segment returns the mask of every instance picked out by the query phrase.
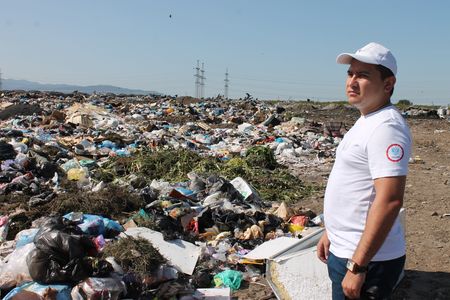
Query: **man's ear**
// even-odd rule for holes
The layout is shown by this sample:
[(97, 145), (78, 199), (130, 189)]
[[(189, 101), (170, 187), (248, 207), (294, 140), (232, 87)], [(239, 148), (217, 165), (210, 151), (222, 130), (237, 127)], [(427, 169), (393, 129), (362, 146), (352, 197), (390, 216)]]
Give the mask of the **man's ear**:
[(390, 76), (384, 80), (384, 89), (386, 93), (390, 93), (394, 87), (394, 86), (396, 82), (396, 78), (394, 76)]

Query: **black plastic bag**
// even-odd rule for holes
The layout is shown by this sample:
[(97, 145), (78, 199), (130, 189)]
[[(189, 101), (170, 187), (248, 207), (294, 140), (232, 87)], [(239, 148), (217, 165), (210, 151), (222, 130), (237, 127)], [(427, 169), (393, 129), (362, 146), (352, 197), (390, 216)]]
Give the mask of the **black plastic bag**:
[(91, 276), (95, 271), (92, 265), (92, 259), (86, 256), (95, 252), (95, 246), (91, 240), (86, 236), (78, 234), (76, 227), (63, 222), (61, 218), (53, 218), (46, 221), (34, 238), (36, 249), (31, 252), (27, 258), (27, 263), (31, 276), (34, 281), (45, 284), (71, 282), (75, 283)]
[(17, 154), (12, 145), (3, 141), (0, 141), (0, 160), (4, 160), (13, 159), (15, 158)]

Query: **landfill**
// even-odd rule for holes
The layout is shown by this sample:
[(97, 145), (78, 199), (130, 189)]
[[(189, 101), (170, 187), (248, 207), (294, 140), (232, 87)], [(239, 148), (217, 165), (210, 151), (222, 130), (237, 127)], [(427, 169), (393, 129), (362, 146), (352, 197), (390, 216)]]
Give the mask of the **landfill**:
[(327, 173), (334, 160), (336, 148), (348, 128), (347, 124), (330, 120), (318, 121), (295, 115), (279, 104), (248, 99), (239, 101), (149, 95), (145, 96), (101, 94), (5, 91), (1, 96), (0, 119), (0, 194), (1, 200), (0, 223), (0, 290), (4, 299), (230, 299), (234, 292), (265, 277), (264, 261), (245, 258), (247, 254), (259, 246), (277, 239), (301, 239), (324, 225), (321, 213), (293, 205), (323, 187), (302, 182), (297, 175), (302, 172)]

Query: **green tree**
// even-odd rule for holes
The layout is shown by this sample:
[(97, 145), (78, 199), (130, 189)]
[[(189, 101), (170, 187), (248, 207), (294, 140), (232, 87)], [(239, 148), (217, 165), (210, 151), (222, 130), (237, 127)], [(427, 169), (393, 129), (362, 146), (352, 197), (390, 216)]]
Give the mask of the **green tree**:
[(412, 102), (406, 99), (401, 99), (403, 100), (399, 100), (397, 104), (399, 106), (412, 106), (413, 104)]

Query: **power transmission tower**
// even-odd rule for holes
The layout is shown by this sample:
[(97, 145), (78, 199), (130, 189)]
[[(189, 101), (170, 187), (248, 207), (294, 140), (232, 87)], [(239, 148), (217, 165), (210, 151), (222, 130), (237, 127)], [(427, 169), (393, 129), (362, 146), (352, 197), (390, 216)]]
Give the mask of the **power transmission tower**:
[(197, 67), (195, 68), (196, 70), (196, 74), (193, 76), (196, 78), (195, 83), (195, 97), (198, 98), (199, 98), (200, 90), (200, 73), (199, 60), (197, 60)]
[(225, 99), (228, 99), (228, 91), (229, 86), (228, 82), (229, 84), (228, 74), (229, 76), (228, 69), (226, 69), (225, 78), (225, 80), (223, 81), (225, 81), (224, 96)]
[(204, 98), (204, 89), (206, 77), (204, 75), (205, 71), (204, 68), (204, 63), (202, 63), (201, 76), (200, 78), (201, 80), (200, 84), (201, 86), (200, 98)]

